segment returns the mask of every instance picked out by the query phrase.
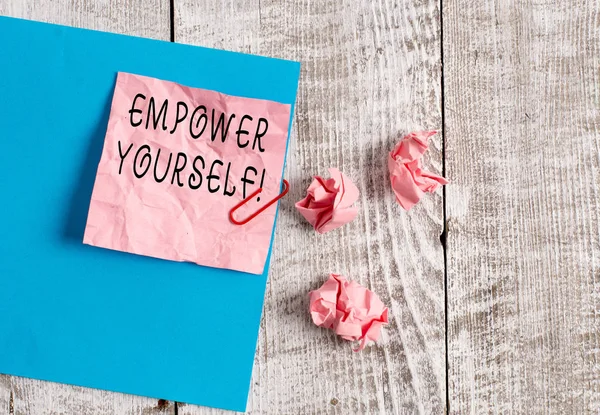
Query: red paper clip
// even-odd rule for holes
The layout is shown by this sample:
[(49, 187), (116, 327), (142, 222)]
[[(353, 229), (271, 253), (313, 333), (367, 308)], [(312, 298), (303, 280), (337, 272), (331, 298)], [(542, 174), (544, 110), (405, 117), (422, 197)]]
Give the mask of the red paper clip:
[(231, 222), (237, 225), (243, 225), (247, 223), (269, 207), (287, 194), (289, 190), (289, 183), (283, 178), (284, 189), (279, 195), (270, 201), (251, 215), (245, 219), (241, 221), (236, 220), (233, 216), (234, 212), (250, 200), (262, 192), (262, 188), (258, 189), (246, 198), (232, 208), (229, 213), (229, 218)]

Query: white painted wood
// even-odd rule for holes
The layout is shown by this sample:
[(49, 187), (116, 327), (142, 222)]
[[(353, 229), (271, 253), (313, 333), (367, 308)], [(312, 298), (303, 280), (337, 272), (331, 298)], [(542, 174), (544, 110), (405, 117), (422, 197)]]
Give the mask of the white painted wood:
[[(302, 62), (302, 74), (286, 174), (292, 189), (281, 205), (248, 411), (252, 414), (413, 414), (441, 414), (445, 408), (444, 272), (443, 253), (439, 238), (442, 228), (442, 193), (427, 197), (408, 214), (395, 203), (387, 175), (387, 155), (403, 132), (417, 128), (441, 128), (440, 33), (438, 1), (430, 0), (343, 1), (339, 0), (282, 2), (276, 0), (236, 1), (175, 1), (175, 41), (298, 60)], [(384, 331), (382, 342), (355, 355), (350, 344), (311, 324), (307, 309), (307, 292), (318, 287), (331, 271), (343, 273), (376, 291), (390, 308), (391, 323)], [(327, 167), (337, 167), (353, 179), (361, 191), (359, 218), (340, 230), (323, 235), (317, 235), (294, 209), (294, 202), (302, 198), (313, 174), (327, 175)], [(425, 161), (433, 171), (441, 172), (441, 137), (436, 136)], [(179, 414), (194, 415), (220, 412), (185, 404), (179, 407)]]
[[(96, 1), (76, 0), (54, 0), (50, 1), (36, 0), (0, 0), (0, 15), (5, 15), (74, 26), (167, 40), (170, 38), (169, 0), (100, 0)], [(72, 414), (82, 415), (97, 414), (174, 414), (174, 404), (152, 399), (22, 378), (0, 375), (0, 414), (21, 415)]]
[(447, 188), (448, 240), (449, 397), (452, 414), (514, 413), (597, 414), (600, 409), (600, 180), (600, 34), (599, 29), (600, 5), (599, 1), (507, 0), (443, 0), (446, 119), (446, 171), (453, 184)]
[(152, 399), (131, 395), (73, 386), (24, 378), (0, 375), (0, 396), (8, 393), (8, 401), (0, 401), (0, 415), (41, 415), (48, 414), (83, 415), (124, 414), (140, 415), (153, 414), (170, 415), (174, 414), (174, 403), (163, 400)]
[(11, 383), (12, 379), (8, 376), (0, 375), (0, 413), (4, 415), (5, 414), (10, 414), (14, 413), (14, 406), (13, 399), (11, 396)]
[(170, 11), (169, 0), (51, 0), (0, 0), (0, 15), (16, 17), (52, 23), (138, 36), (164, 40), (170, 40)]

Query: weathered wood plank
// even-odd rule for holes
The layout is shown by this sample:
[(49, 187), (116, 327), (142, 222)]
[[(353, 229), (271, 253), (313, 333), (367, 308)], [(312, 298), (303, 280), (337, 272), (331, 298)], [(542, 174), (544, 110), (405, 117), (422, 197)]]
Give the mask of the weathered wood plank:
[[(413, 413), (436, 414), (445, 412), (444, 284), (443, 252), (439, 239), (443, 222), (441, 193), (427, 198), (408, 215), (394, 201), (386, 171), (386, 156), (402, 133), (417, 128), (437, 128), (441, 127), (440, 40), (438, 1), (357, 1), (284, 2), (274, 1), (175, 1), (175, 41), (299, 60), (303, 66), (288, 164), (285, 175), (291, 182), (291, 193), (282, 201), (253, 379), (249, 414), (379, 413), (384, 414)], [(313, 326), (307, 311), (307, 292), (317, 287), (334, 271), (346, 274), (376, 291), (391, 308), (391, 322), (379, 344), (355, 355), (350, 345), (335, 338), (331, 333)], [(361, 190), (359, 219), (340, 230), (317, 236), (294, 210), (293, 203), (301, 198), (313, 174), (326, 175), (328, 166), (338, 167), (353, 179)], [(441, 171), (441, 139), (438, 135), (426, 160), (433, 171)], [(187, 405), (179, 407), (179, 414), (218, 413), (212, 410)]]
[[(102, 1), (68, 0), (45, 1), (37, 0), (0, 0), (0, 15), (5, 15), (74, 26), (167, 40), (170, 38), (170, 13), (168, 0), (106, 0)], [(23, 415), (35, 414), (37, 415), (62, 413), (67, 414), (141, 414), (174, 413), (174, 404), (153, 399), (139, 397), (22, 378), (0, 375), (0, 414)]]
[(169, 0), (54, 0), (50, 2), (42, 0), (0, 0), (0, 15), (16, 17), (72, 26), (164, 40), (170, 40), (170, 11)]
[(505, 413), (597, 413), (600, 406), (600, 220), (600, 107), (598, 82), (600, 78), (600, 7), (597, 1), (575, 0), (564, 2), (551, 1), (445, 0), (443, 4), (446, 114), (447, 174), (454, 183), (447, 188), (448, 217), (449, 391), (451, 412), (459, 414)]
[(79, 387), (18, 377), (12, 377), (0, 375), (0, 389), (4, 390), (1, 394), (9, 394), (7, 403), (0, 401), (0, 414), (4, 415), (83, 414), (93, 414), (102, 415), (107, 414), (166, 415), (174, 413), (174, 403), (168, 401), (146, 398), (133, 395), (109, 392), (95, 389)]

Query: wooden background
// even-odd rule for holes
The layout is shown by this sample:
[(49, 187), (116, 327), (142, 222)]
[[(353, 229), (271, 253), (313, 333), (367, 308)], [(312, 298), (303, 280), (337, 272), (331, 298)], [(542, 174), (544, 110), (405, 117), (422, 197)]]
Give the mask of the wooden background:
[[(281, 1), (277, 0), (0, 0), (0, 14), (127, 34), (292, 59), (302, 61), (302, 74), (286, 175), (292, 186), (281, 207), (248, 408), (250, 414), (372, 414), (597, 413), (600, 409), (600, 84), (600, 4), (590, 0), (320, 0)], [(153, 399), (0, 375), (0, 414), (217, 414), (223, 411)], [(331, 333), (311, 325), (305, 293), (319, 286), (330, 271), (343, 273), (376, 291), (390, 308), (390, 321), (379, 343), (357, 354)], [(386, 175), (386, 154), (408, 130), (440, 128), (425, 159), (428, 168), (452, 180), (446, 190), (429, 196), (407, 214), (395, 203)], [(292, 204), (301, 198), (312, 174), (324, 174), (333, 165), (354, 179), (361, 191), (359, 218), (339, 231), (317, 236), (296, 212)]]

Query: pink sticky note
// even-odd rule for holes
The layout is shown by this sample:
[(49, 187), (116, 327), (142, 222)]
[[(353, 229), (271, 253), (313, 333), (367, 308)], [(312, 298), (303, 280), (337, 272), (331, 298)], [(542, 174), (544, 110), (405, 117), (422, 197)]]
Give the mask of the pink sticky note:
[(285, 154), (291, 106), (275, 102), (227, 95), (213, 91), (183, 86), (172, 82), (120, 72), (117, 79), (105, 141), (93, 191), (83, 243), (100, 247), (176, 261), (187, 261), (207, 266), (237, 270), (257, 274), (262, 273), (268, 252), (276, 210), (275, 204), (244, 226), (232, 224), (227, 217), (230, 209), (261, 186), (264, 192), (236, 211), (237, 219), (245, 218), (279, 193)]

